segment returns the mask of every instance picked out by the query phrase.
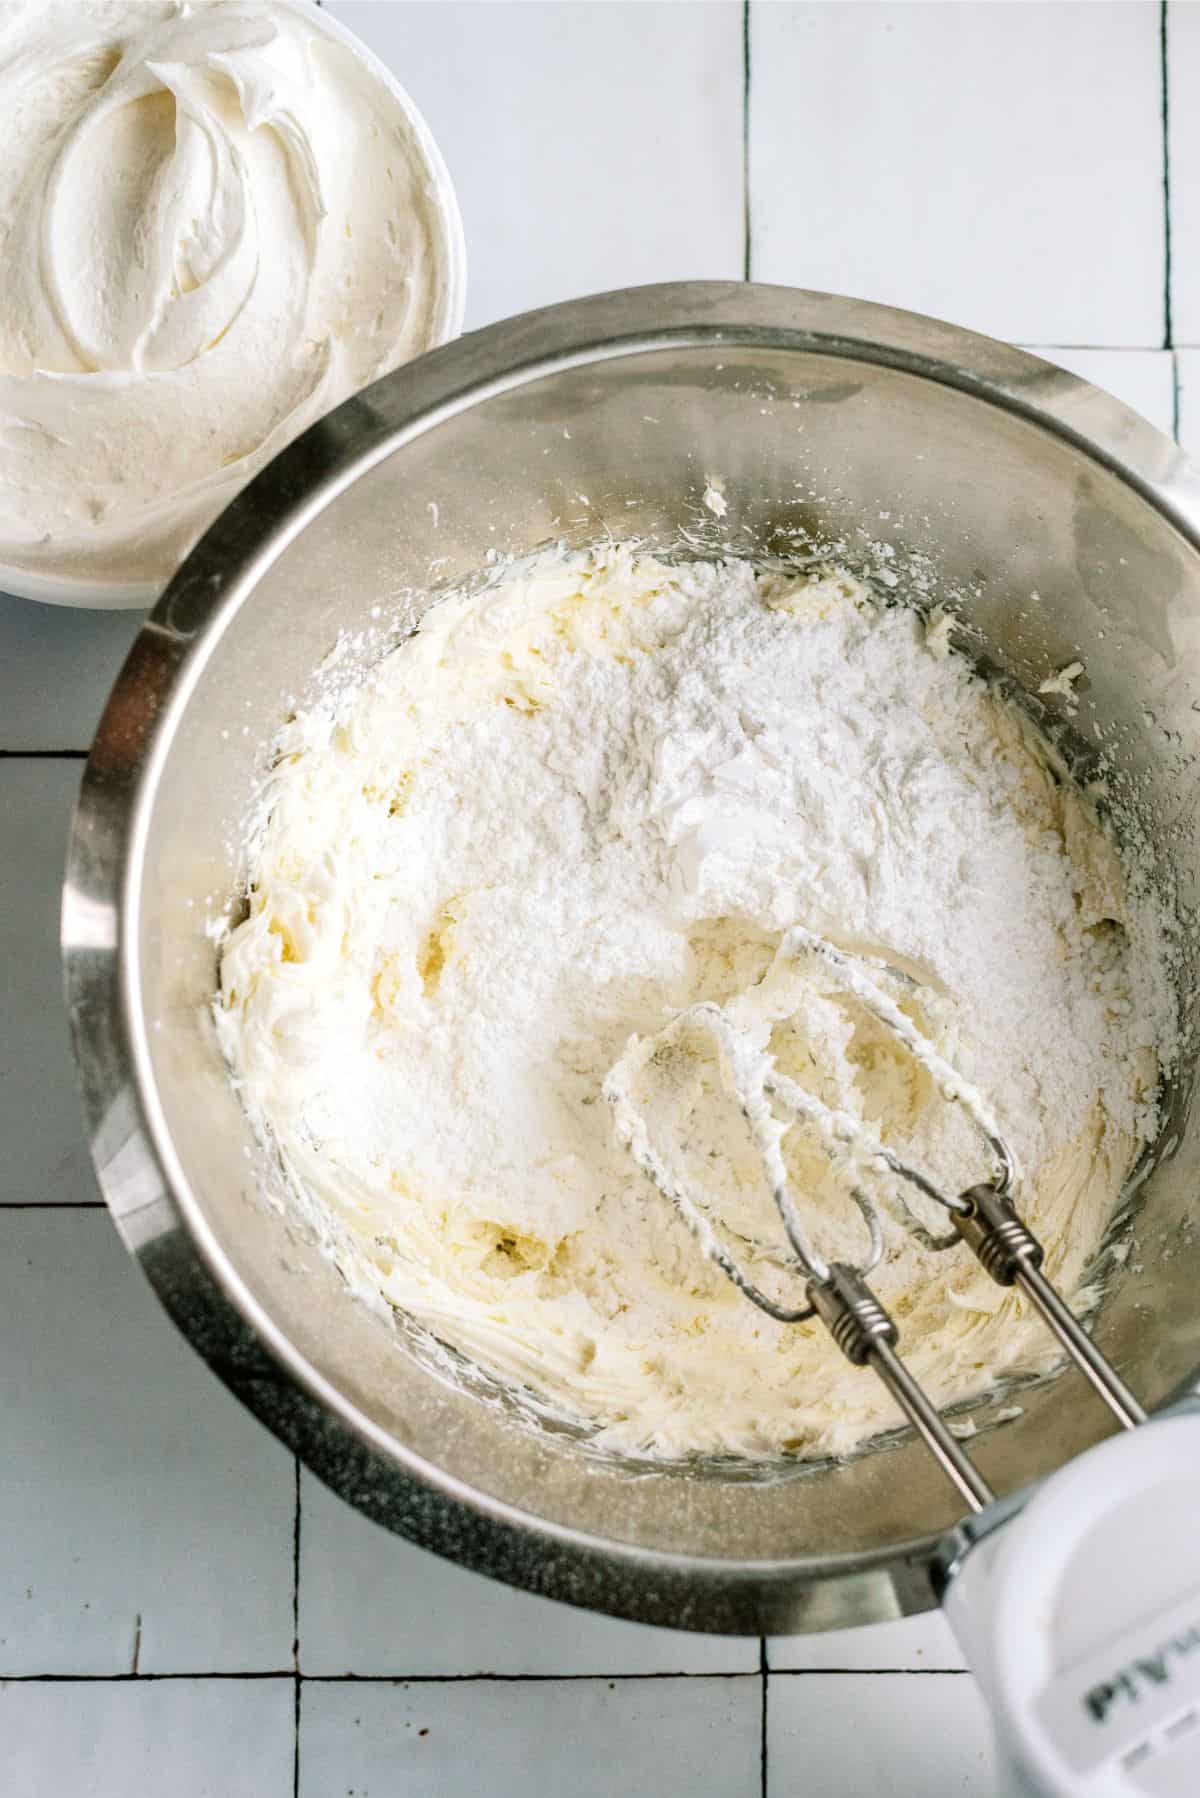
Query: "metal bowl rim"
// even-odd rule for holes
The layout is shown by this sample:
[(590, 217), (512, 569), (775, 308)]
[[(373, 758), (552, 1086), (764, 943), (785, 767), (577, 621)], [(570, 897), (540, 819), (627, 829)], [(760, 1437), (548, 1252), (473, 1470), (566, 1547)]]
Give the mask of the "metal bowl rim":
[[(467, 1486), (390, 1438), (300, 1355), (244, 1284), (216, 1241), (168, 1138), (151, 1075), (136, 956), (142, 850), (161, 765), (171, 751), (175, 726), (213, 649), (264, 571), (343, 488), (417, 436), (488, 397), (571, 367), (667, 348), (754, 344), (881, 364), (970, 393), (1050, 431), (1118, 475), (1200, 551), (1200, 473), (1170, 440), (1115, 398), (1032, 354), (922, 315), (825, 294), (745, 283), (691, 282), (617, 291), (517, 316), (429, 352), (338, 407), (283, 451), (210, 527), (167, 587), (134, 645), (98, 728), (72, 825), (63, 911), (64, 976), (98, 1179), (122, 1238), (167, 1300), (145, 1256), (147, 1205), (132, 1223), (127, 1190), (154, 1191), (159, 1235), (182, 1225), (201, 1264), (298, 1393), (314, 1399), (348, 1446), (365, 1447), (385, 1483), (394, 1472), (427, 1488), (448, 1509), (493, 1522), (564, 1559), (564, 1574), (548, 1582), (506, 1567), (501, 1577), (569, 1596), (572, 1558), (627, 1565), (641, 1582), (681, 1575), (707, 1597), (778, 1583), (794, 1591), (827, 1586), (826, 1626), (927, 1608), (936, 1598), (906, 1581), (898, 1599), (892, 1571), (931, 1568), (941, 1536), (933, 1534), (858, 1553), (753, 1560), (668, 1553), (554, 1524)], [(96, 803), (106, 729), (131, 684), (140, 646), (148, 633), (173, 645), (150, 728), (133, 765), (102, 896), (116, 923), (112, 942), (99, 949), (75, 902), (73, 874), (86, 857), (92, 833), (113, 828)], [(132, 1095), (135, 1106), (119, 1177), (100, 1141), (100, 1127), (117, 1102)], [(339, 1477), (339, 1453), (314, 1454), (310, 1443), (303, 1456), (317, 1474), (354, 1503), (355, 1489)], [(632, 1604), (627, 1590), (609, 1607), (621, 1615), (661, 1616), (661, 1591)], [(269, 1426), (295, 1450), (303, 1433), (273, 1413)], [(1051, 392), (1032, 399), (1026, 386), (1052, 375)], [(218, 1362), (215, 1369), (249, 1403), (247, 1392)], [(490, 1571), (488, 1553), (463, 1557)], [(104, 1014), (115, 997), (120, 1019)], [(1087, 431), (1077, 416), (1086, 399)]]

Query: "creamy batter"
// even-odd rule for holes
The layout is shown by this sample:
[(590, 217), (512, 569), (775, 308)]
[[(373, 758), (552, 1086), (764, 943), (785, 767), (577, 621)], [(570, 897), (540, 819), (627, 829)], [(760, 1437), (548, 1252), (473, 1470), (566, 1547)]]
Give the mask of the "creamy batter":
[[(1049, 1246), (1049, 1272), (1075, 1294), (1132, 1161), (1155, 1127), (1160, 1050), (1173, 1032), (1158, 911), (1132, 891), (1112, 842), (1029, 728), (911, 609), (879, 606), (843, 571), (765, 575), (740, 562), (670, 566), (621, 546), (510, 567), (486, 591), (447, 600), (354, 691), (294, 719), (283, 731), (250, 849), (249, 914), (223, 945), (218, 1027), (247, 1110), (348, 1277), (497, 1374), (595, 1427), (602, 1442), (657, 1454), (845, 1452), (897, 1419), (876, 1380), (844, 1363), (819, 1324), (775, 1325), (738, 1296), (619, 1144), (601, 1087), (633, 1036), (648, 1037), (697, 1000), (724, 1002), (773, 1065), (957, 1190), (992, 1172), (968, 1122), (887, 1032), (808, 958), (775, 964), (776, 947), (794, 925), (904, 971), (903, 1006), (951, 1063), (989, 1099), (1026, 1174), (1021, 1207)], [(912, 1369), (940, 1403), (981, 1391), (998, 1372), (1049, 1367), (1056, 1352), (1021, 1296), (993, 1286), (965, 1248), (937, 1256), (912, 1240), (883, 1188), (889, 1250), (873, 1284), (897, 1316)], [(663, 1150), (720, 1216), (765, 1253), (758, 1271), (780, 1280), (761, 1159), (702, 1031), (677, 1054), (647, 1059), (637, 1097)], [(858, 1258), (865, 1236), (845, 1181), (800, 1124), (782, 1136), (782, 1152), (814, 1241), (826, 1257)]]
[(366, 61), (324, 29), (314, 8), (283, 0), (0, 0), (0, 101), (6, 126), (0, 170), (0, 562), (36, 572), (162, 582), (204, 526), (279, 448), (337, 401), (438, 339), (447, 330), (451, 268), (445, 177), (434, 152)]

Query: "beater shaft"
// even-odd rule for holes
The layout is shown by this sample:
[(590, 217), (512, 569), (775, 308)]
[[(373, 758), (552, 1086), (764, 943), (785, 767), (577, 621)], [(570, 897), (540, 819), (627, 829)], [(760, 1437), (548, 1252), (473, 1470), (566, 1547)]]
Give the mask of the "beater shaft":
[[(1021, 1287), (1080, 1370), (1126, 1428), (1145, 1422), (1147, 1414), (1041, 1271), (1045, 1249), (1017, 1213), (1013, 1193), (1019, 1179), (1018, 1164), (987, 1101), (962, 1079), (877, 981), (880, 971), (901, 980), (899, 971), (849, 955), (797, 925), (782, 938), (773, 966), (811, 953), (834, 979), (901, 1041), (949, 1099), (960, 1104), (992, 1154), (998, 1177), (959, 1194), (942, 1191), (933, 1179), (897, 1156), (860, 1120), (831, 1107), (776, 1068), (773, 1057), (739, 1031), (724, 1008), (709, 1001), (692, 1006), (654, 1039), (631, 1038), (624, 1057), (611, 1069), (604, 1086), (620, 1138), (654, 1186), (672, 1201), (705, 1252), (757, 1307), (780, 1323), (799, 1323), (816, 1314), (851, 1364), (871, 1367), (969, 1506), (981, 1512), (996, 1496), (897, 1352), (898, 1328), (865, 1280), (884, 1252), (881, 1222), (857, 1170), (849, 1190), (867, 1225), (870, 1245), (865, 1263), (826, 1262), (809, 1240), (790, 1188), (773, 1101), (819, 1133), (829, 1156), (853, 1167), (856, 1152), (894, 1174), (904, 1225), (928, 1251), (941, 1252), (964, 1242), (996, 1284)], [(714, 1036), (725, 1082), (754, 1133), (796, 1271), (804, 1278), (805, 1305), (787, 1305), (760, 1289), (725, 1244), (711, 1216), (651, 1141), (647, 1120), (634, 1099), (633, 1074), (652, 1061), (655, 1046), (685, 1022)], [(902, 1194), (906, 1184), (943, 1208), (953, 1228), (937, 1236), (917, 1217)]]
[(837, 1262), (829, 1267), (827, 1280), (811, 1280), (807, 1287), (808, 1300), (842, 1352), (855, 1366), (869, 1363), (971, 1508), (978, 1513), (996, 1496), (970, 1460), (939, 1413), (896, 1351), (897, 1327), (857, 1269)]
[(1041, 1271), (1044, 1254), (1042, 1245), (1018, 1216), (1010, 1195), (993, 1186), (974, 1186), (961, 1196), (967, 1209), (951, 1213), (953, 1225), (992, 1279), (1002, 1286), (1020, 1285), (1069, 1355), (1125, 1428), (1145, 1422), (1147, 1413)]
[(1077, 1366), (1124, 1427), (1131, 1428), (1146, 1421), (1148, 1414), (1106, 1358), (1083, 1329), (1055, 1289), (1037, 1268), (1026, 1265), (1018, 1272), (1018, 1281)]
[(873, 1348), (872, 1363), (875, 1371), (973, 1511), (980, 1512), (995, 1499), (995, 1494), (963, 1450), (941, 1416), (890, 1344), (880, 1343)]

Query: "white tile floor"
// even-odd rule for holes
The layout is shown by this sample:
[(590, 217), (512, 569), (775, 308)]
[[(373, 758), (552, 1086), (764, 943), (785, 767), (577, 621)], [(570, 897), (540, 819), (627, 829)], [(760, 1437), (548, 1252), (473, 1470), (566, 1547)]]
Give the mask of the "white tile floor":
[[(764, 1677), (758, 1642), (707, 1640), (596, 1619), (493, 1586), (386, 1536), (318, 1488), (231, 1400), (176, 1337), (95, 1207), (60, 1010), (55, 942), (62, 846), (82, 750), (138, 619), (43, 609), (0, 597), (0, 927), (6, 1022), (0, 1052), (0, 1742), (4, 1798), (124, 1798), (137, 1791), (177, 1798), (379, 1798), (385, 1793), (497, 1798), (529, 1792), (810, 1793), (852, 1798), (882, 1780), (894, 1798), (989, 1793), (986, 1729), (974, 1687), (940, 1618), (767, 1644)], [(387, 57), (428, 115), (459, 183), (471, 251), (470, 324), (590, 289), (700, 274), (817, 284), (920, 307), (1024, 341), (1104, 386), (1200, 451), (1200, 4), (1168, 5), (1170, 282), (1165, 247), (1163, 10), (1156, 4), (786, 4), (786, 0), (447, 4), (352, 0), (330, 6)]]
[(892, 1673), (857, 1674), (814, 1674), (796, 1679), (770, 1675), (767, 1703), (767, 1765), (770, 1790), (856, 1797), (882, 1791), (890, 1798), (990, 1798), (995, 1789), (991, 1750), (982, 1701), (969, 1675)]
[(1169, 77), (1169, 142), (1172, 292), (1172, 336), (1179, 345), (1200, 345), (1200, 184), (1195, 177), (1200, 165), (1200, 110), (1196, 98), (1200, 85), (1200, 7), (1185, 0), (1172, 0), (1166, 9), (1165, 28)]
[(326, 7), (394, 67), (428, 119), (456, 182), (468, 245), (468, 329), (519, 311), (619, 285), (695, 277), (740, 278), (743, 272), (743, 7), (729, 0), (699, 6), (670, 0), (610, 0), (605, 4), (514, 4), (509, 0), (392, 3), (378, 0), (330, 0)]
[(1016, 18), (1005, 4), (889, 4), (766, 6), (752, 8), (750, 30), (751, 274), (757, 279), (842, 291), (950, 318), (1013, 341), (1159, 346), (1164, 340), (1163, 208), (1146, 200), (1162, 176), (1161, 69), (1158, 8), (1141, 4), (1027, 5)]
[(292, 1458), (228, 1395), (167, 1323), (143, 1278), (120, 1244), (105, 1211), (56, 1208), (0, 1210), (0, 1355), (4, 1427), (0, 1517), (0, 1676), (53, 1673), (99, 1675), (290, 1670), (292, 1662), (295, 1484)]
[(1193, 456), (1200, 457), (1200, 349), (1187, 349), (1177, 352), (1178, 434), (1181, 445)]
[(445, 1677), (467, 1674), (518, 1676), (679, 1673), (756, 1673), (760, 1662), (756, 1639), (712, 1637), (629, 1625), (485, 1581), (379, 1529), (305, 1474), (301, 1491), (299, 1657), (302, 1673)]
[(762, 1692), (756, 1675), (727, 1678), (632, 1678), (415, 1684), (370, 1682), (304, 1684), (300, 1724), (300, 1798), (403, 1793), (405, 1798), (490, 1798), (494, 1795), (543, 1794), (573, 1798), (610, 1798), (643, 1792), (656, 1798), (694, 1798), (701, 1793), (733, 1798), (758, 1798)]
[[(20, 1031), (6, 1030), (0, 1040), (0, 1138), (5, 1146), (2, 1189), (5, 1203), (67, 1204), (93, 1192), (91, 1174), (64, 1007), (49, 1000), (59, 989), (58, 908), (70, 812), (81, 771), (77, 760), (0, 758), (0, 815), (6, 852), (0, 855), (0, 966), (4, 967), (8, 1016), (21, 1019)], [(19, 650), (13, 662), (25, 660)]]
[(86, 750), (105, 699), (140, 624), (141, 614), (126, 611), (106, 612), (34, 604), (0, 593), (0, 642), (3, 646), (0, 674), (0, 753)]
[[(63, 1686), (32, 1682), (0, 1684), (0, 1732), (4, 1798), (262, 1798), (286, 1798), (293, 1790), (295, 1717), (294, 1684), (289, 1678), (260, 1680), (198, 1679), (80, 1683)], [(345, 1789), (335, 1784), (312, 1789), (330, 1795)]]

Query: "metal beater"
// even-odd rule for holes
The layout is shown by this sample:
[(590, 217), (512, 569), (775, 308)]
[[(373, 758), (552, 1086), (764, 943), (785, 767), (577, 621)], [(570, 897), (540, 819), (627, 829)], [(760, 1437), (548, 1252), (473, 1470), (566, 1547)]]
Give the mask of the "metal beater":
[[(993, 1163), (993, 1179), (952, 1195), (884, 1146), (864, 1123), (825, 1104), (780, 1072), (771, 1056), (717, 1004), (695, 1004), (653, 1039), (633, 1040), (604, 1083), (618, 1134), (654, 1185), (673, 1202), (706, 1251), (757, 1307), (785, 1324), (817, 1315), (851, 1363), (872, 1367), (972, 1509), (939, 1543), (934, 1597), (941, 1603), (992, 1708), (1001, 1791), (1009, 1798), (1195, 1798), (1200, 1782), (1200, 1405), (1188, 1394), (1151, 1420), (1042, 1272), (1043, 1247), (1016, 1212), (1017, 1162), (984, 1098), (949, 1066), (886, 990), (915, 984), (885, 962), (848, 954), (799, 927), (783, 937), (775, 962), (810, 957), (898, 1040), (970, 1119)], [(1065, 1349), (1126, 1429), (1068, 1462), (1034, 1490), (998, 1500), (897, 1353), (898, 1329), (866, 1280), (883, 1253), (882, 1225), (866, 1185), (883, 1168), (892, 1178), (903, 1224), (930, 1250), (967, 1244), (995, 1282), (1024, 1289)], [(771, 1297), (750, 1277), (694, 1193), (677, 1178), (653, 1141), (633, 1094), (633, 1077), (684, 1029), (707, 1031), (716, 1042), (723, 1078), (754, 1134), (790, 1251), (785, 1258), (766, 1252), (767, 1264), (795, 1270), (804, 1281), (803, 1303), (789, 1306)], [(860, 1264), (826, 1260), (813, 1248), (790, 1192), (777, 1108), (814, 1129), (828, 1153), (847, 1165), (851, 1195), (865, 1220), (869, 1249)], [(905, 1188), (942, 1208), (950, 1228), (937, 1235), (913, 1213)]]
[[(955, 1196), (882, 1144), (862, 1122), (830, 1107), (777, 1069), (770, 1056), (751, 1049), (722, 1006), (702, 1002), (683, 1012), (655, 1038), (634, 1041), (603, 1084), (618, 1135), (654, 1186), (675, 1205), (701, 1246), (750, 1301), (782, 1324), (818, 1316), (852, 1364), (871, 1366), (973, 1510), (980, 1511), (996, 1497), (897, 1352), (898, 1328), (867, 1282), (884, 1249), (880, 1217), (863, 1181), (855, 1177), (850, 1191), (868, 1229), (868, 1251), (861, 1263), (828, 1262), (814, 1249), (796, 1206), (783, 1160), (773, 1105), (814, 1128), (831, 1156), (845, 1164), (882, 1163), (894, 1178), (902, 1223), (924, 1247), (940, 1252), (966, 1243), (996, 1284), (1023, 1288), (1071, 1358), (1126, 1428), (1145, 1421), (1145, 1411), (1042, 1272), (1044, 1248), (1016, 1210), (1017, 1162), (984, 1098), (949, 1065), (881, 984), (914, 984), (885, 962), (846, 953), (800, 926), (785, 934), (776, 953), (775, 966), (808, 956), (818, 959), (826, 973), (896, 1037), (970, 1119), (995, 1166), (994, 1178)], [(804, 1280), (804, 1302), (791, 1307), (777, 1302), (752, 1279), (686, 1186), (677, 1179), (653, 1141), (632, 1096), (632, 1077), (680, 1027), (705, 1030), (716, 1042), (724, 1076), (755, 1137), (796, 1269)], [(941, 1236), (928, 1231), (904, 1198), (906, 1185), (943, 1208), (951, 1227)]]

